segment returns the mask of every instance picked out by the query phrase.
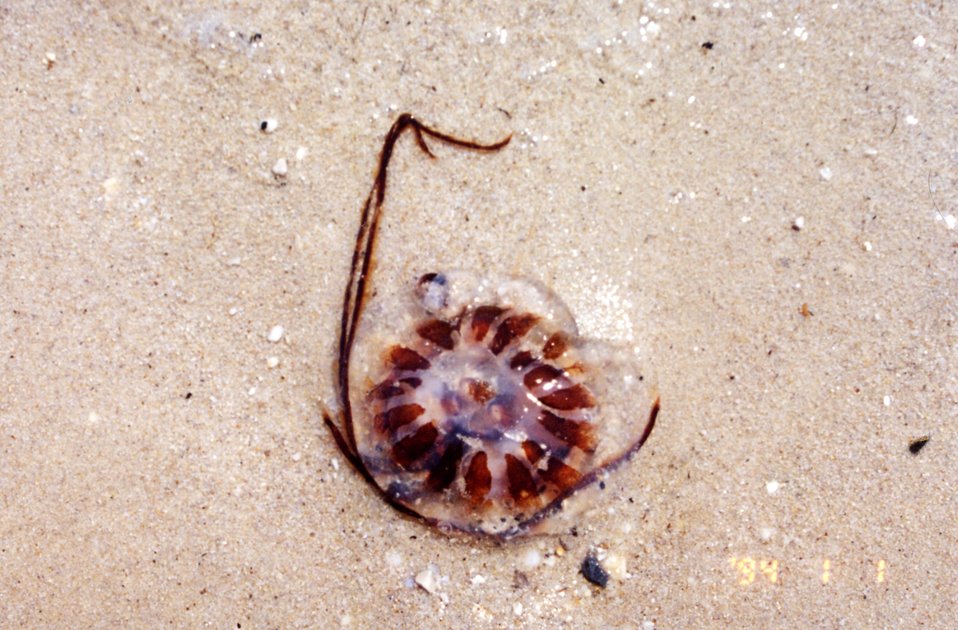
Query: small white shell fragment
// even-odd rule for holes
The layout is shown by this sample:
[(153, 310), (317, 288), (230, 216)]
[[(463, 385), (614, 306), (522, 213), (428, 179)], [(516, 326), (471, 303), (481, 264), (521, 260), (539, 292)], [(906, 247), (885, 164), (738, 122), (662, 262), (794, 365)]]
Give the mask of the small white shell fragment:
[(259, 126), (260, 130), (265, 133), (270, 134), (274, 132), (278, 126), (278, 120), (274, 118), (266, 118), (261, 121)]
[(471, 583), (474, 585), (479, 585), (483, 584), (487, 581), (485, 577), (481, 575), (476, 575), (471, 578)]
[(780, 483), (775, 480), (770, 480), (766, 485), (766, 489), (769, 495), (773, 495), (778, 491), (780, 487)]
[(438, 589), (438, 578), (436, 570), (434, 566), (431, 565), (418, 573), (414, 579), (417, 585), (430, 594), (435, 594)]
[(805, 220), (803, 216), (799, 216), (794, 219), (793, 224), (793, 228), (797, 231), (804, 229), (805, 225)]
[(308, 154), (308, 148), (300, 146), (296, 151), (295, 158), (298, 161), (302, 161)]
[(274, 356), (271, 356), (267, 358), (267, 366), (270, 368), (275, 368), (279, 365), (280, 361), (278, 357)]
[(913, 40), (913, 45), (917, 48), (923, 48), (926, 44), (926, 38), (919, 34)]
[(267, 339), (269, 342), (274, 343), (279, 342), (282, 338), (285, 332), (284, 326), (279, 325), (274, 325), (270, 330), (268, 334)]
[(44, 58), (44, 62), (48, 70), (51, 69), (56, 62), (56, 54), (51, 51), (47, 51)]
[(770, 527), (762, 527), (759, 531), (759, 537), (762, 542), (767, 542), (771, 539), (775, 532), (775, 529)]
[(521, 616), (523, 612), (523, 604), (519, 602), (517, 602), (513, 604), (513, 612), (515, 616)]
[(883, 403), (886, 407), (891, 405), (892, 400), (890, 396), (886, 394), (883, 398)]
[(628, 577), (627, 566), (627, 559), (621, 554), (614, 552), (609, 552), (601, 563), (603, 568), (614, 578), (621, 581)]
[(916, 125), (918, 122), (918, 118), (913, 115), (910, 114), (905, 117), (905, 120), (906, 124), (911, 125)]
[(833, 173), (829, 166), (825, 166), (819, 169), (819, 173), (822, 179), (826, 181), (832, 180)]
[(279, 158), (272, 167), (271, 171), (275, 177), (285, 177), (288, 173), (288, 163), (286, 158)]

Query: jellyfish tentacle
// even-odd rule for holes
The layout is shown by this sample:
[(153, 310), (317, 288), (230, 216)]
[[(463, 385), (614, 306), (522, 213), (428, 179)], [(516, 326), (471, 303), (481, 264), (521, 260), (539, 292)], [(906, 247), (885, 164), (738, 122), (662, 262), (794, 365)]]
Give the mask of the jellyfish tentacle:
[[(490, 152), (501, 149), (509, 143), (512, 134), (490, 145), (463, 139), (439, 131), (424, 124), (409, 113), (403, 113), (396, 120), (385, 137), (374, 181), (362, 207), (348, 279), (344, 293), (338, 349), (337, 383), (340, 406), (340, 425), (336, 426), (330, 414), (324, 412), (324, 420), (340, 449), (353, 465), (374, 487), (379, 488), (359, 457), (355, 434), (350, 397), (349, 365), (357, 327), (372, 278), (372, 259), (386, 192), (388, 169), (396, 144), (406, 129), (414, 130), (418, 147), (431, 158), (436, 157), (425, 142), (424, 135), (448, 144), (470, 150)], [(405, 513), (422, 517), (399, 502), (380, 489), (392, 505)]]

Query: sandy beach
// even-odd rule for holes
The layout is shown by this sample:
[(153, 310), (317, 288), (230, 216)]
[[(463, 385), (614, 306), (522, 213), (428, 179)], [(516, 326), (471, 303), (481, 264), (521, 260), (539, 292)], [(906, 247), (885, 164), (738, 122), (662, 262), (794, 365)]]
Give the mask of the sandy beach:
[[(0, 626), (12, 628), (100, 627), (249, 628), (948, 628), (958, 616), (958, 75), (958, 6), (948, 3), (557, 2), (494, 8), (474, 3), (12, 3), (0, 5), (3, 176), (0, 227)], [(562, 297), (583, 334), (641, 359), (654, 377), (662, 411), (645, 447), (595, 488), (584, 511), (560, 532), (499, 542), (446, 534), (392, 510), (352, 467), (322, 423), (323, 408), (337, 406), (334, 368), (344, 289), (362, 207), (389, 127), (402, 111), (455, 135), (487, 143), (513, 134), (503, 151), (480, 155), (437, 144), (429, 161), (409, 135), (397, 143), (376, 254), (375, 294), (401, 300), (421, 274), (456, 268), (529, 277)], [(604, 588), (582, 574), (587, 557), (608, 578)]]

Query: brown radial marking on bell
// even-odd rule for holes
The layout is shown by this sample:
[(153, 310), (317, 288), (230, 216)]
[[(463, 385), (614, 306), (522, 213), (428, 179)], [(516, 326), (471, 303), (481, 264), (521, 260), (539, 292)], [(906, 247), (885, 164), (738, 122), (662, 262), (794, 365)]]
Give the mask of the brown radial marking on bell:
[(533, 440), (524, 440), (521, 445), (528, 461), (534, 465), (541, 459), (544, 454), (544, 451), (540, 445)]
[(539, 418), (540, 424), (553, 435), (570, 446), (575, 446), (586, 452), (594, 451), (596, 443), (592, 425), (586, 422), (574, 420), (562, 417), (547, 411), (543, 411)]
[(484, 451), (478, 451), (471, 459), (465, 475), (466, 494), (468, 495), (472, 504), (477, 505), (483, 502), (491, 488), (492, 477), (487, 464), (488, 457)]
[(404, 405), (399, 405), (376, 415), (374, 421), (377, 428), (380, 432), (387, 433), (391, 433), (415, 420), (425, 412), (424, 408), (418, 404), (408, 404)]
[(547, 469), (540, 471), (540, 475), (544, 480), (553, 485), (561, 492), (573, 487), (578, 482), (581, 477), (581, 473), (577, 470), (554, 457), (549, 457)]
[(594, 407), (596, 402), (591, 392), (583, 384), (577, 384), (571, 387), (553, 392), (538, 398), (544, 404), (555, 409), (566, 411), (571, 410)]
[(468, 388), (469, 397), (479, 404), (484, 404), (492, 399), (496, 396), (496, 392), (490, 384), (484, 381), (477, 380), (469, 381)]
[(560, 357), (566, 352), (568, 347), (564, 333), (557, 332), (550, 336), (543, 346), (543, 355), (545, 359), (553, 360)]
[(406, 377), (398, 380), (399, 382), (407, 385), (412, 389), (417, 389), (422, 383), (421, 379), (417, 377)]
[(438, 431), (433, 423), (429, 423), (422, 426), (415, 432), (398, 441), (392, 448), (393, 457), (401, 467), (406, 468), (421, 458), (434, 447), (438, 435)]
[(454, 437), (453, 441), (447, 444), (438, 462), (430, 471), (426, 479), (426, 487), (434, 491), (444, 490), (449, 487), (455, 479), (458, 471), (459, 465), (466, 450), (466, 444), (458, 437)]
[(530, 389), (556, 380), (563, 375), (563, 370), (547, 364), (542, 364), (529, 371), (524, 377), (523, 381), (526, 387)]
[(515, 354), (510, 361), (509, 365), (512, 369), (521, 370), (533, 362), (534, 358), (530, 351), (522, 351)]
[(416, 331), (419, 336), (426, 340), (431, 342), (436, 345), (447, 350), (453, 349), (455, 344), (452, 334), (456, 328), (449, 323), (438, 319), (434, 319), (426, 322), (417, 327)]
[(471, 326), (473, 335), (477, 341), (482, 341), (485, 337), (489, 328), (495, 319), (499, 317), (505, 310), (496, 306), (488, 305), (477, 307), (474, 312), (472, 318)]
[(431, 363), (414, 350), (399, 345), (391, 346), (388, 358), (389, 363), (394, 367), (401, 370), (417, 370), (428, 369)]
[(377, 385), (370, 390), (367, 395), (367, 398), (371, 400), (384, 400), (403, 394), (404, 392), (403, 388), (395, 383), (390, 381), (384, 381)]
[(538, 495), (538, 491), (536, 485), (529, 468), (516, 457), (509, 453), (505, 454), (506, 469), (509, 492), (514, 501), (519, 505), (524, 505), (529, 503), (535, 499)]
[(539, 317), (530, 313), (524, 313), (524, 314), (508, 317), (499, 324), (494, 337), (489, 346), (491, 351), (497, 355), (501, 353), (503, 349), (513, 341), (522, 337), (539, 321)]

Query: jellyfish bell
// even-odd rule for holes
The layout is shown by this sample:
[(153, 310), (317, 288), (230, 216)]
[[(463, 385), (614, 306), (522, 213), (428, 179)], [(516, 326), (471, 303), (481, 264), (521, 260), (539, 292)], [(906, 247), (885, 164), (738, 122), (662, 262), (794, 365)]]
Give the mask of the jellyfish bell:
[[(397, 301), (405, 311), (381, 320), (382, 309), (374, 309), (378, 319), (359, 322), (372, 330), (357, 336), (353, 380), (367, 385), (356, 390), (354, 404), (357, 453), (376, 483), (393, 499), (446, 529), (507, 537), (530, 531), (549, 530), (562, 520), (549, 517), (563, 510), (566, 520), (590, 503), (575, 497), (635, 444), (656, 399), (650, 381), (637, 364), (615, 359), (628, 354), (601, 342), (588, 341), (579, 337), (573, 316), (557, 295), (537, 282), (512, 276), (483, 276), (467, 271), (456, 270), (426, 274), (413, 284), (411, 299)], [(626, 403), (631, 408), (629, 422), (610, 417)], [(401, 327), (383, 331), (385, 322), (403, 322)], [(638, 369), (641, 380), (626, 377)]]

